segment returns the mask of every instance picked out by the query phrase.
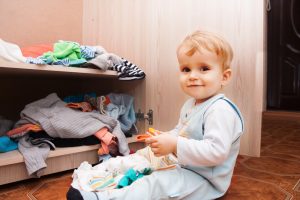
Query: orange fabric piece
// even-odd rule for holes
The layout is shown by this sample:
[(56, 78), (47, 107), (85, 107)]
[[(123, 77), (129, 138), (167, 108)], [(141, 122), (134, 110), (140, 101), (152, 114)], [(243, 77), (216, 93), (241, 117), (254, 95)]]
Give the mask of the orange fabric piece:
[(113, 140), (115, 137), (112, 133), (108, 132), (108, 128), (104, 127), (94, 134), (101, 142), (101, 146), (98, 151), (98, 155), (102, 155), (110, 153), (109, 152), (109, 145), (117, 145), (117, 143)]
[(24, 57), (31, 57), (35, 58), (42, 55), (47, 52), (49, 51), (53, 51), (53, 44), (38, 44), (36, 45), (35, 45), (24, 47), (21, 48), (22, 53)]
[(42, 130), (42, 129), (39, 125), (31, 124), (25, 124), (21, 126), (13, 129), (9, 131), (6, 133), (8, 136), (12, 136), (13, 135), (22, 133), (31, 131), (36, 132), (38, 132)]
[(107, 145), (103, 142), (101, 140), (101, 146), (98, 150), (98, 155), (102, 155), (109, 154), (109, 149)]
[(145, 140), (146, 139), (150, 137), (155, 136), (160, 134), (160, 132), (152, 128), (149, 128), (148, 131), (147, 130), (145, 134), (140, 134), (136, 136), (136, 141), (139, 142), (144, 142)]
[(87, 102), (81, 102), (79, 103), (69, 103), (65, 106), (72, 108), (80, 109), (82, 112), (91, 112), (93, 110), (91, 104), (90, 104)]
[(140, 134), (136, 136), (136, 141), (140, 142), (144, 142), (145, 140), (146, 139), (150, 137), (152, 137), (152, 136), (146, 133), (147, 134)]
[(112, 139), (115, 136), (109, 132), (108, 133), (108, 128), (104, 127), (94, 134), (98, 139), (102, 141), (107, 145), (109, 145), (110, 144)]

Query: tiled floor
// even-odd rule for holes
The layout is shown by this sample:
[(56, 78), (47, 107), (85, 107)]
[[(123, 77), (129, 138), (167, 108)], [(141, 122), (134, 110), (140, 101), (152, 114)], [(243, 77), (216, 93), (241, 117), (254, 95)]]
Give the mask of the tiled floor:
[(286, 200), (300, 200), (300, 121), (288, 121), (272, 119), (264, 119), (263, 124), (261, 157), (257, 158), (252, 157), (240, 156), (237, 162), (231, 186), (227, 194), (221, 199), (226, 200), (244, 199), (271, 200), (279, 199)]
[[(263, 123), (262, 140), (262, 148), (261, 157), (257, 158), (244, 156), (239, 156), (230, 188), (226, 195), (220, 199), (225, 200), (300, 200), (300, 121), (290, 121), (274, 119), (264, 119)], [(65, 199), (66, 192), (72, 180), (71, 177), (72, 171), (71, 171), (48, 176), (43, 178), (0, 186), (0, 199), (7, 200), (5, 199), (21, 200), (25, 199), (40, 200), (56, 200)]]

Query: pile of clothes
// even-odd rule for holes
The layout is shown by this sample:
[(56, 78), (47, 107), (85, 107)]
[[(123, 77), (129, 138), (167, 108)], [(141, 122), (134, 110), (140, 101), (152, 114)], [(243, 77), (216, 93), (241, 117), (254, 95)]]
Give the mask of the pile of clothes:
[(0, 57), (10, 61), (17, 62), (23, 62), (33, 64), (40, 64), (57, 65), (99, 69), (104, 71), (107, 70), (112, 70), (117, 71), (119, 80), (134, 80), (141, 79), (145, 78), (145, 73), (136, 65), (127, 60), (126, 59), (112, 53), (108, 52), (101, 46), (85, 46), (73, 41), (66, 41), (60, 40), (53, 44), (42, 44), (20, 48), (18, 45), (6, 42), (0, 39)]
[(131, 136), (133, 130), (137, 130), (135, 126), (136, 119), (133, 104), (133, 97), (126, 94), (111, 93), (107, 95), (97, 97), (95, 93), (91, 93), (66, 97), (64, 101), (59, 98), (56, 93), (52, 93), (43, 98), (26, 105), (20, 114), (21, 118), (15, 123), (3, 119), (0, 127), (3, 137), (0, 138), (0, 151), (5, 152), (18, 148), (21, 153), (24, 157), (25, 164), (29, 175), (35, 177), (40, 177), (46, 167), (46, 160), (50, 150), (55, 150), (56, 147), (65, 147), (100, 144), (101, 145), (98, 151), (99, 161), (107, 160), (111, 157), (129, 154), (129, 148), (126, 140), (126, 136)]

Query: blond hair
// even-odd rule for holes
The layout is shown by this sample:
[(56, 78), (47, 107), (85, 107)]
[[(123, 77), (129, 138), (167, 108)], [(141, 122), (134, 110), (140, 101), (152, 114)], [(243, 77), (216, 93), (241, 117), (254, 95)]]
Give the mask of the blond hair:
[(201, 52), (203, 49), (211, 52), (214, 53), (221, 59), (222, 63), (223, 70), (230, 68), (230, 65), (233, 58), (233, 53), (232, 49), (230, 45), (226, 40), (219, 36), (215, 34), (210, 32), (200, 31), (195, 31), (184, 39), (177, 49), (177, 53), (182, 46), (187, 46), (191, 48), (186, 52), (186, 55), (191, 56), (197, 51)]

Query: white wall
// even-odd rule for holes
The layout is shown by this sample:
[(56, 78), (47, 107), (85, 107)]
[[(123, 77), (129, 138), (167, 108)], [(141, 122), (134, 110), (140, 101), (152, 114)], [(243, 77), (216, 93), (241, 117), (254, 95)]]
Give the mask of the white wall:
[(76, 41), (81, 43), (82, 39), (82, 24), (83, 0), (52, 0), (48, 1), (42, 0), (0, 0), (0, 38), (8, 42), (14, 43), (20, 46), (25, 46), (37, 44), (53, 43), (59, 40), (63, 40)]

